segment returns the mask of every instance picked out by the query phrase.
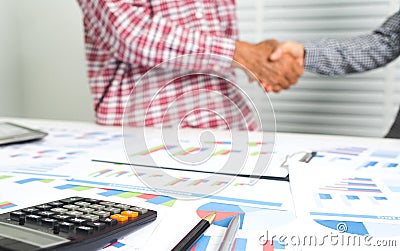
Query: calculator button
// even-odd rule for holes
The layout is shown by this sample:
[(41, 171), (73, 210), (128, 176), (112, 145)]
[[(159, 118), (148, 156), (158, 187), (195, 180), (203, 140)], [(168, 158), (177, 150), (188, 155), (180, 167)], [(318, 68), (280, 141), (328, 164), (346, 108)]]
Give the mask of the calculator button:
[(139, 213), (135, 211), (133, 211), (127, 210), (129, 211), (125, 211), (121, 212), (121, 215), (127, 216), (129, 218), (134, 218), (138, 217)]
[(89, 214), (95, 211), (95, 209), (91, 208), (78, 208), (77, 211), (79, 211), (85, 214)]
[(144, 214), (148, 212), (148, 209), (143, 208), (139, 207), (134, 207), (130, 208), (130, 210), (138, 212), (140, 215)]
[(26, 220), (27, 222), (36, 223), (36, 224), (40, 222), (41, 222), (42, 217), (41, 216), (32, 214), (33, 215), (28, 215), (26, 216)]
[(77, 211), (69, 211), (65, 213), (67, 214), (66, 215), (72, 216), (73, 217), (77, 217), (83, 215), (83, 212)]
[(91, 213), (94, 214), (104, 218), (105, 217), (106, 217), (110, 216), (110, 212), (104, 211), (95, 211)]
[(90, 227), (91, 227), (97, 231), (99, 231), (105, 229), (107, 225), (105, 223), (101, 222), (90, 222), (86, 225)]
[(86, 198), (84, 201), (95, 204), (100, 202), (100, 200), (90, 198)]
[(75, 225), (73, 223), (67, 222), (61, 222), (60, 224), (59, 222), (60, 231), (64, 232), (68, 232), (67, 233), (72, 231), (74, 229)]
[(110, 218), (118, 221), (119, 222), (123, 222), (128, 221), (128, 216), (123, 215), (119, 214), (113, 214), (115, 215), (111, 215)]
[(73, 204), (77, 205), (81, 207), (86, 207), (92, 204), (87, 202), (81, 201), (80, 201)]
[(118, 222), (119, 221), (109, 218), (104, 218), (99, 220), (101, 221), (99, 222), (102, 222), (110, 226), (113, 226), (117, 224)]
[(65, 204), (59, 201), (53, 201), (55, 202), (46, 203), (49, 205), (53, 207), (61, 207)]
[(53, 207), (47, 204), (40, 204), (42, 205), (38, 205), (34, 207), (42, 211), (47, 211), (51, 209)]
[(128, 210), (131, 206), (130, 205), (122, 204), (116, 204), (113, 206), (121, 209), (124, 210)]
[(81, 201), (85, 198), (77, 197), (70, 197), (72, 198), (66, 198), (68, 199), (59, 200), (63, 203), (68, 204), (73, 204), (79, 201)]
[(87, 220), (80, 218), (72, 218), (68, 219), (68, 221), (76, 225), (77, 226), (81, 226), (86, 224), (87, 222)]
[(48, 218), (56, 214), (55, 212), (47, 211), (42, 211), (36, 214), (43, 217), (47, 217)]
[(93, 204), (88, 207), (95, 209), (96, 210), (102, 210), (106, 207), (103, 205)]
[(81, 226), (76, 228), (76, 232), (82, 234), (92, 234), (94, 231), (95, 230), (91, 227), (85, 226)]
[(110, 208), (105, 208), (104, 211), (107, 211), (111, 213), (112, 214), (117, 214), (121, 212), (121, 209), (112, 207), (108, 207)]
[(40, 211), (39, 210), (39, 209), (32, 207), (30, 208), (28, 208), (22, 209), (22, 211), (28, 214), (34, 214)]
[(69, 209), (61, 208), (53, 208), (49, 211), (55, 212), (53, 213), (63, 214), (69, 211), (67, 210)]
[(80, 207), (76, 205), (68, 204), (69, 205), (64, 205), (63, 208), (70, 210), (76, 210), (80, 208)]
[(55, 224), (58, 223), (57, 220), (49, 218), (45, 218), (41, 220), (42, 224), (42, 226), (45, 226), (54, 227)]
[(97, 215), (88, 214), (84, 215), (80, 216), (80, 217), (89, 221), (95, 221), (99, 220), (100, 217)]
[(55, 215), (54, 215), (51, 217), (59, 221), (65, 221), (71, 218), (71, 216), (66, 215), (62, 215), (59, 214)]
[(26, 215), (27, 214), (21, 211), (13, 211), (15, 212), (10, 212), (10, 219), (15, 221), (19, 221), (20, 218), (24, 218)]
[(101, 205), (103, 205), (107, 207), (112, 207), (116, 204), (114, 202), (104, 201), (98, 203)]

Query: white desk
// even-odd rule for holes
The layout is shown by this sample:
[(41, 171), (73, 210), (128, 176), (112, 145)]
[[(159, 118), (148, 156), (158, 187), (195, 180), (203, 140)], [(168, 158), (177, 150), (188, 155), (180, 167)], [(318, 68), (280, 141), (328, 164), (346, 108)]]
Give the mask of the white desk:
[[(90, 123), (13, 118), (2, 118), (0, 120), (18, 123), (23, 125), (48, 131), (50, 135), (42, 141), (27, 144), (4, 147), (0, 149), (0, 154), (3, 158), (0, 180), (1, 191), (0, 202), (7, 202), (9, 206), (0, 207), (0, 213), (51, 199), (76, 194), (95, 197), (105, 196), (103, 188), (112, 189), (107, 198), (118, 202), (129, 201), (160, 211), (160, 221), (140, 233), (121, 240), (127, 251), (140, 246), (149, 250), (167, 250), (181, 238), (199, 219), (203, 213), (219, 209), (220, 215), (217, 223), (210, 228), (196, 250), (212, 250), (217, 246), (224, 231), (224, 222), (229, 212), (242, 214), (242, 227), (237, 236), (237, 248), (246, 248), (246, 250), (273, 250), (259, 244), (259, 239), (267, 230), (276, 231), (285, 231), (298, 225), (288, 182), (261, 180), (253, 186), (249, 186), (246, 178), (238, 178), (225, 183), (206, 179), (196, 172), (185, 180), (168, 182), (162, 179), (156, 169), (146, 174), (137, 173), (131, 177), (132, 181), (125, 176), (132, 173), (130, 166), (118, 165), (107, 163), (93, 163), (93, 157), (116, 162), (127, 162), (122, 138), (123, 130), (119, 127), (104, 127)], [(278, 174), (282, 170), (280, 166), (284, 154), (291, 154), (299, 151), (326, 150), (317, 158), (315, 163), (349, 166), (355, 162), (358, 169), (369, 156), (377, 163), (369, 169), (380, 169), (385, 165), (392, 164), (391, 170), (396, 178), (400, 141), (391, 139), (276, 133), (275, 150), (279, 156), (272, 160), (269, 172)], [(163, 196), (140, 184), (142, 174), (159, 180), (164, 187), (175, 186), (181, 187), (224, 186), (223, 190), (216, 190), (210, 197), (194, 200), (177, 200), (173, 195)], [(320, 233), (333, 230), (308, 219), (302, 219), (310, 228)], [(297, 248), (292, 246), (280, 246), (276, 243), (275, 250), (284, 247), (286, 251)], [(399, 199), (398, 193), (393, 191), (393, 200)], [(150, 243), (143, 243), (153, 233)], [(108, 248), (118, 250), (125, 249), (111, 246)], [(175, 225), (172, 232), (170, 224)], [(373, 156), (374, 152), (382, 156)], [(387, 209), (382, 207), (383, 212)]]

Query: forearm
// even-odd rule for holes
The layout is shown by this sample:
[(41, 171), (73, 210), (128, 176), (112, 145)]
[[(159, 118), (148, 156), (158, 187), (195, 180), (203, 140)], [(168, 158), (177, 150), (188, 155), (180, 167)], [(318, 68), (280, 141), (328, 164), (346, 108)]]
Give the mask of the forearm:
[(338, 75), (357, 72), (362, 72), (377, 68), (385, 65), (397, 58), (400, 54), (400, 16), (398, 12), (387, 20), (383, 25), (370, 34), (342, 40), (330, 39), (325, 39), (313, 42), (304, 42), (305, 52), (305, 69), (322, 74), (329, 75)]

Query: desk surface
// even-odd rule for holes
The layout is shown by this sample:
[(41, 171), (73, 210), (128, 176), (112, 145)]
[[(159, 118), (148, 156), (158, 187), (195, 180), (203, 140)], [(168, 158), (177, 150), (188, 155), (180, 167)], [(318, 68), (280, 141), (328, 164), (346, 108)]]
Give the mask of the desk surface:
[[(273, 250), (260, 245), (260, 238), (266, 230), (275, 231), (300, 230), (303, 223), (315, 234), (335, 231), (338, 223), (347, 222), (347, 227), (359, 229), (361, 223), (364, 230), (353, 234), (369, 233), (379, 237), (394, 238), (396, 234), (389, 234), (386, 227), (392, 233), (400, 233), (400, 216), (388, 206), (400, 202), (399, 170), (400, 166), (400, 145), (398, 140), (391, 139), (281, 133), (276, 134), (274, 140), (274, 156), (269, 170), (281, 170), (280, 164), (284, 156), (306, 151), (318, 151), (316, 158), (307, 166), (295, 161), (288, 164), (295, 168), (292, 187), (288, 182), (268, 180), (260, 180), (253, 185), (247, 178), (237, 177), (224, 180), (224, 176), (202, 177), (200, 173), (182, 172), (174, 170), (168, 173), (176, 179), (164, 181), (163, 173), (157, 169), (133, 171), (129, 165), (120, 165), (104, 162), (92, 162), (93, 158), (126, 161), (126, 154), (122, 139), (123, 131), (121, 127), (104, 127), (92, 123), (14, 118), (0, 118), (1, 121), (8, 121), (48, 131), (50, 135), (45, 140), (26, 144), (12, 145), (0, 148), (2, 159), (0, 178), (1, 191), (0, 200), (0, 213), (48, 200), (74, 195), (80, 195), (103, 198), (122, 203), (126, 201), (154, 209), (160, 212), (160, 220), (136, 234), (121, 240), (119, 245), (110, 246), (108, 249), (168, 250), (203, 216), (211, 211), (217, 211), (218, 215), (216, 222), (199, 242), (196, 250), (213, 250), (221, 240), (230, 215), (241, 214), (241, 227), (236, 240), (237, 250)], [(204, 187), (223, 187), (212, 192), (209, 196), (195, 199), (181, 198), (177, 192), (188, 187), (200, 190)], [(176, 187), (174, 196), (167, 194), (160, 194), (143, 184), (145, 177), (156, 180), (166, 189)], [(296, 250), (296, 246), (282, 245), (275, 241), (274, 249)], [(339, 210), (337, 205), (329, 204), (329, 197), (342, 205), (340, 214), (332, 214), (332, 210)], [(214, 156), (221, 161), (230, 154), (237, 154), (235, 150)], [(359, 188), (372, 186), (376, 188), (366, 191)], [(147, 151), (143, 156), (160, 153)], [(356, 226), (350, 224), (355, 221), (362, 222)], [(171, 232), (170, 225), (178, 226)], [(302, 192), (292, 194), (293, 189)], [(359, 189), (351, 189), (350, 184)], [(349, 183), (349, 178), (356, 179)], [(256, 147), (253, 141), (251, 146)]]

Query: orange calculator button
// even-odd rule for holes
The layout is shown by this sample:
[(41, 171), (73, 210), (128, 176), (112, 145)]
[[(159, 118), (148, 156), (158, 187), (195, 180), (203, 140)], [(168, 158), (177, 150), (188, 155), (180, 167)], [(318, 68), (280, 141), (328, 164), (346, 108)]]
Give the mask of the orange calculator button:
[(122, 213), (120, 214), (126, 216), (130, 218), (134, 218), (138, 217), (139, 213), (134, 211), (127, 210), (127, 211), (120, 212)]
[(110, 218), (118, 221), (119, 222), (120, 222), (128, 221), (128, 216), (123, 215), (119, 214), (113, 214), (115, 215), (111, 215)]

